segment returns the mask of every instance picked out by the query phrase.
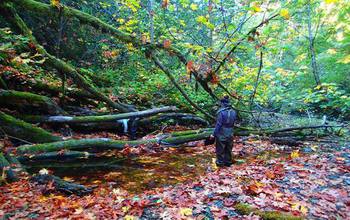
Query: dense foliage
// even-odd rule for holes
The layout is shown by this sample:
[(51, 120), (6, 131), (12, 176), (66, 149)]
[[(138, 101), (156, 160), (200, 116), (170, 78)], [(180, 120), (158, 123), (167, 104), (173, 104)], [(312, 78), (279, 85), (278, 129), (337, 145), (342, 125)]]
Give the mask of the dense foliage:
[[(189, 73), (188, 69), (195, 69), (219, 97), (226, 94), (218, 84), (224, 85), (232, 95), (241, 99), (234, 104), (241, 109), (258, 109), (278, 110), (285, 112), (292, 112), (328, 114), (335, 117), (349, 117), (350, 93), (349, 53), (350, 35), (349, 15), (350, 7), (348, 1), (327, 0), (269, 1), (265, 2), (255, 1), (228, 1), (212, 0), (198, 1), (182, 0), (170, 1), (138, 0), (76, 1), (65, 0), (60, 2), (96, 16), (119, 29), (140, 39), (144, 42), (158, 42), (166, 47), (173, 46), (179, 48), (189, 61), (189, 65), (185, 66), (166, 54), (162, 55), (164, 64), (172, 71), (177, 81), (186, 91), (191, 99), (201, 107), (211, 110), (215, 102), (198, 84)], [(190, 106), (168, 79), (142, 52), (132, 46), (121, 43), (112, 36), (102, 34), (72, 18), (67, 18), (58, 14), (47, 20), (38, 17), (31, 20), (31, 26), (40, 42), (47, 46), (48, 51), (64, 59), (71, 60), (77, 65), (91, 70), (96, 74), (90, 79), (100, 78), (94, 81), (101, 87), (107, 88), (123, 101), (138, 105), (148, 106), (173, 103), (188, 110)], [(315, 52), (316, 72), (314, 73), (310, 45)], [(239, 43), (233, 54), (228, 52)], [(320, 82), (315, 81), (315, 73), (320, 78)], [(44, 26), (48, 27), (44, 32), (40, 31)], [(52, 1), (53, 6), (60, 1)], [(269, 20), (274, 15), (278, 15)]]

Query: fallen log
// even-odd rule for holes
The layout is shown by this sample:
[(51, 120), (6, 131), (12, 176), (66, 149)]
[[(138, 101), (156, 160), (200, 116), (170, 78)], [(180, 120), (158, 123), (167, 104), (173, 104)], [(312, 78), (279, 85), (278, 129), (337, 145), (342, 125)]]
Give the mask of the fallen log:
[(17, 139), (21, 141), (25, 141), (29, 143), (41, 143), (59, 141), (61, 140), (61, 138), (53, 135), (47, 131), (41, 128), (32, 125), (28, 123), (21, 120), (19, 120), (11, 116), (0, 111), (0, 134), (3, 133), (11, 138), (13, 138)]
[(58, 151), (63, 150), (88, 150), (86, 149), (101, 150), (113, 149), (122, 150), (126, 145), (131, 146), (136, 146), (141, 144), (152, 143), (156, 143), (159, 141), (156, 139), (145, 140), (131, 141), (127, 141), (115, 140), (107, 138), (92, 138), (94, 139), (89, 139), (71, 140), (40, 144), (30, 145), (23, 145), (17, 148), (17, 152), (21, 154), (29, 153), (50, 152)]
[[(146, 140), (125, 141), (121, 140), (116, 140), (105, 138), (85, 139), (75, 140), (71, 140), (48, 143), (39, 144), (31, 145), (23, 145), (17, 148), (17, 152), (21, 154), (30, 153), (48, 152), (64, 150), (86, 150), (91, 149), (99, 151), (104, 150), (111, 149), (115, 149), (122, 150), (126, 146), (136, 147), (137, 146), (147, 144), (156, 144), (174, 146), (180, 145), (188, 142), (202, 140), (207, 139), (213, 132), (213, 128), (207, 128), (203, 129), (183, 131), (166, 134), (162, 134), (155, 138)], [(235, 136), (245, 136), (253, 134), (258, 135), (271, 135), (277, 133), (275, 132), (281, 130), (252, 130), (248, 128), (240, 127), (235, 128)], [(307, 129), (310, 127), (305, 127), (303, 128)]]
[(188, 142), (201, 140), (209, 137), (212, 132), (201, 132), (199, 133), (191, 134), (173, 137), (173, 136), (166, 135), (151, 139), (145, 140), (126, 141), (120, 140), (115, 140), (107, 138), (82, 139), (78, 140), (71, 140), (40, 144), (28, 145), (23, 145), (17, 148), (17, 153), (22, 154), (30, 153), (51, 152), (63, 150), (92, 150), (97, 151), (113, 149), (122, 150), (127, 146), (134, 147), (141, 145), (150, 144), (154, 144), (169, 145), (174, 146)]
[(33, 113), (56, 114), (63, 114), (64, 112), (53, 100), (45, 96), (35, 94), (27, 92), (23, 92), (11, 90), (0, 90), (0, 107), (2, 107), (10, 109), (14, 109), (20, 112), (28, 113), (33, 112)]
[[(45, 83), (38, 81), (34, 79), (25, 79), (21, 77), (17, 77), (16, 75), (3, 73), (3, 79), (7, 84), (9, 88), (20, 91), (27, 91), (28, 87), (32, 91), (39, 93), (43, 93), (58, 97), (62, 91), (62, 90), (61, 86), (58, 86)], [(71, 98), (78, 99), (94, 99), (94, 96), (87, 92), (79, 89), (73, 88), (67, 88), (65, 92), (65, 95)]]
[(178, 110), (177, 109), (177, 108), (173, 106), (165, 106), (167, 107), (163, 107), (134, 112), (125, 113), (109, 115), (87, 116), (24, 116), (24, 119), (29, 122), (36, 123), (41, 123), (70, 124), (93, 123), (111, 122), (115, 122), (118, 120), (126, 119), (131, 118), (140, 118), (149, 116), (164, 112), (169, 112)]
[(282, 133), (283, 132), (297, 131), (311, 129), (327, 128), (344, 127), (343, 125), (331, 125), (323, 124), (321, 125), (314, 125), (308, 126), (292, 127), (287, 128), (272, 130), (271, 129), (270, 134)]
[(31, 155), (26, 155), (17, 157), (18, 160), (22, 163), (26, 163), (32, 161), (48, 161), (52, 160), (57, 161), (65, 161), (69, 160), (86, 159), (90, 159), (95, 157), (97, 156), (88, 152), (72, 151), (67, 151), (65, 152), (51, 152), (39, 154)]
[(2, 182), (12, 182), (18, 180), (18, 177), (17, 177), (12, 169), (10, 164), (3, 154), (4, 153), (0, 152), (0, 186)]
[[(31, 180), (38, 183), (38, 184), (45, 185), (52, 184), (55, 190), (68, 195), (75, 194), (80, 196), (88, 194), (92, 192), (92, 188), (86, 187), (82, 185), (69, 182), (66, 181), (56, 176), (51, 175), (47, 174), (40, 174), (32, 177)], [(51, 190), (49, 186), (44, 193), (48, 194), (51, 193), (52, 189)]]
[(187, 126), (191, 125), (195, 125), (208, 126), (209, 122), (206, 120), (198, 116), (192, 114), (182, 113), (166, 113), (140, 120), (139, 124), (142, 126), (144, 125), (149, 126), (150, 124), (159, 125), (160, 123), (173, 124), (177, 124)]

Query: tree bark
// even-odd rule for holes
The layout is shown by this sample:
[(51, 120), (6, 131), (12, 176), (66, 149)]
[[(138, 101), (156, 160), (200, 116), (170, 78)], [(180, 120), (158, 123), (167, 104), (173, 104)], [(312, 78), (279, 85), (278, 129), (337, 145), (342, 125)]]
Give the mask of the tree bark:
[[(86, 187), (82, 185), (69, 182), (65, 181), (60, 178), (59, 177), (47, 174), (42, 174), (44, 175), (38, 175), (34, 176), (31, 180), (40, 184), (44, 184), (46, 185), (52, 183), (53, 183), (53, 187), (58, 191), (68, 195), (75, 194), (79, 196), (82, 196), (88, 194), (92, 192), (92, 188)], [(47, 191), (43, 193), (47, 194), (51, 193), (52, 189), (46, 188)]]
[(195, 103), (191, 100), (187, 94), (180, 86), (176, 81), (176, 80), (174, 77), (166, 67), (153, 55), (151, 55), (151, 58), (158, 67), (166, 74), (169, 79), (179, 91), (182, 95), (188, 102), (191, 106), (192, 106), (197, 110), (202, 113), (210, 119), (212, 120), (215, 118), (201, 108)]
[(17, 180), (18, 179), (17, 177), (11, 168), (10, 164), (5, 157), (1, 151), (0, 153), (0, 184), (1, 186), (1, 182), (12, 182)]
[(39, 143), (50, 142), (59, 141), (62, 139), (59, 137), (55, 136), (48, 132), (38, 127), (36, 127), (32, 125), (21, 120), (19, 120), (15, 118), (0, 111), (0, 133), (5, 133), (5, 135), (9, 135), (11, 138), (15, 138), (19, 140), (25, 141), (29, 143)]
[(117, 120), (133, 118), (139, 118), (146, 117), (160, 113), (176, 111), (177, 109), (176, 107), (172, 106), (166, 106), (168, 107), (163, 107), (134, 112), (117, 114), (110, 115), (88, 116), (34, 116), (30, 116), (24, 117), (26, 121), (29, 121), (33, 123), (53, 123), (57, 124), (61, 123), (66, 124), (70, 124), (93, 123), (116, 122)]
[(321, 83), (318, 71), (318, 67), (316, 59), (316, 54), (314, 45), (315, 39), (312, 32), (312, 28), (311, 19), (312, 19), (311, 12), (311, 5), (310, 0), (308, 0), (307, 4), (308, 22), (308, 33), (309, 47), (311, 58), (311, 62), (312, 70), (316, 84), (316, 85), (320, 85)]
[(68, 151), (64, 152), (51, 152), (39, 154), (31, 155), (27, 155), (21, 156), (17, 158), (21, 163), (25, 163), (33, 161), (62, 161), (73, 160), (86, 159), (90, 159), (96, 157), (96, 156), (97, 155), (86, 152), (74, 151)]
[(11, 90), (0, 90), (0, 106), (5, 108), (14, 109), (18, 111), (27, 113), (31, 112), (47, 114), (64, 114), (64, 111), (51, 99), (47, 97), (27, 92), (23, 92)]
[(185, 125), (195, 125), (208, 126), (209, 122), (206, 120), (202, 118), (195, 115), (184, 113), (165, 113), (155, 116), (151, 116), (153, 117), (143, 119), (139, 122), (141, 126), (144, 125), (148, 126), (151, 125), (159, 125), (162, 123), (166, 122), (168, 124), (172, 122), (170, 121), (174, 121), (173, 125), (174, 124)]

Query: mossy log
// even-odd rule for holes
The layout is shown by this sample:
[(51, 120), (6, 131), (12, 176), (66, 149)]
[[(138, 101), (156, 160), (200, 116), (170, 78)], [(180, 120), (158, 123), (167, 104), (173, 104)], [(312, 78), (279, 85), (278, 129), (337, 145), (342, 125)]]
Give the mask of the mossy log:
[[(12, 74), (13, 73), (6, 73), (6, 72), (2, 74), (2, 78), (5, 83), (6, 83), (8, 88), (10, 88), (14, 90), (23, 91), (27, 91), (29, 87), (31, 89), (29, 90), (39, 93), (43, 93), (58, 97), (62, 91), (62, 87), (57, 85), (49, 84), (33, 79), (22, 78)], [(84, 98), (93, 99), (94, 97), (89, 93), (85, 91), (72, 87), (68, 87), (65, 92), (68, 97), (76, 99), (77, 98)], [(28, 50), (30, 49), (29, 47)]]
[[(66, 181), (56, 176), (51, 175), (47, 174), (40, 174), (31, 178), (31, 180), (38, 183), (39, 184), (45, 184), (53, 183), (55, 190), (68, 195), (75, 194), (81, 196), (88, 194), (92, 192), (92, 188), (89, 188), (82, 185), (69, 182)], [(47, 192), (43, 192), (47, 194), (53, 193), (51, 192), (52, 190), (47, 188)]]
[(30, 124), (21, 120), (19, 120), (11, 116), (0, 111), (0, 133), (5, 133), (5, 135), (9, 135), (12, 138), (16, 138), (16, 139), (25, 141), (31, 143), (41, 143), (59, 141), (61, 140), (61, 138), (53, 135), (45, 130)]
[(0, 152), (0, 186), (2, 182), (12, 182), (17, 180), (18, 179), (14, 172), (13, 171), (10, 165), (10, 164), (3, 154), (3, 153)]
[(253, 208), (253, 207), (247, 204), (243, 203), (239, 203), (234, 206), (236, 212), (243, 215), (250, 215), (251, 213), (260, 217), (265, 220), (301, 220), (305, 218), (300, 216), (295, 216), (290, 213), (283, 212), (279, 211), (266, 211), (258, 210), (257, 208)]
[[(28, 88), (30, 88), (30, 91), (37, 94), (43, 94), (47, 95), (51, 97), (57, 97), (61, 96), (62, 91), (62, 87), (54, 85), (48, 84), (32, 79), (25, 79), (9, 74), (3, 73), (3, 77), (8, 86), (6, 89), (10, 89), (20, 91), (28, 91)], [(96, 98), (86, 91), (75, 88), (70, 87), (65, 90), (65, 99), (68, 103), (77, 104), (85, 104), (89, 105), (98, 106), (94, 99)]]
[(176, 107), (172, 106), (165, 106), (167, 107), (162, 107), (150, 109), (142, 111), (133, 112), (117, 114), (109, 115), (87, 116), (46, 116), (48, 117), (42, 116), (28, 116), (24, 117), (25, 120), (31, 122), (37, 123), (41, 123), (70, 124), (92, 123), (115, 122), (118, 120), (132, 118), (139, 118), (146, 117), (160, 113), (165, 112), (170, 112), (175, 111), (178, 109)]
[(86, 159), (90, 159), (96, 157), (96, 155), (88, 152), (72, 151), (66, 151), (64, 152), (51, 152), (38, 154), (30, 155), (30, 154), (22, 156), (17, 157), (18, 160), (22, 163), (26, 163), (32, 161), (64, 161), (73, 160)]
[[(202, 140), (207, 139), (213, 132), (213, 128), (205, 128), (207, 129), (192, 130), (176, 132), (165, 134), (160, 135), (156, 138), (144, 140), (143, 139), (139, 140), (131, 141), (116, 140), (105, 138), (86, 139), (74, 140), (60, 141), (56, 142), (39, 144), (31, 145), (24, 145), (17, 148), (17, 152), (23, 154), (27, 153), (31, 153), (50, 152), (64, 150), (86, 150), (91, 149), (95, 151), (101, 151), (111, 149), (115, 149), (122, 150), (125, 146), (129, 146), (134, 147), (145, 144), (156, 144), (173, 146), (177, 146), (188, 142)], [(255, 130), (251, 130), (248, 128), (240, 128), (235, 128), (234, 134), (238, 136), (244, 136), (252, 134), (259, 135), (268, 135), (275, 134), (276, 130), (259, 131)], [(307, 129), (307, 127), (303, 127), (303, 129)]]
[(212, 132), (201, 132), (199, 133), (179, 136), (173, 137), (168, 135), (160, 136), (161, 137), (145, 140), (139, 140), (131, 141), (115, 140), (107, 138), (80, 139), (78, 140), (70, 140), (48, 143), (39, 144), (31, 145), (23, 145), (17, 148), (17, 152), (21, 154), (29, 153), (30, 154), (34, 153), (51, 152), (63, 150), (85, 150), (102, 151), (112, 149), (123, 150), (126, 146), (135, 147), (140, 145), (151, 144), (155, 144), (175, 146), (189, 142), (194, 141), (202, 140), (208, 138)]
[(20, 112), (30, 113), (31, 112), (37, 113), (52, 114), (63, 114), (64, 112), (53, 100), (45, 96), (35, 94), (28, 92), (23, 92), (11, 90), (0, 90), (0, 107), (2, 107), (10, 109), (14, 109)]
[(142, 125), (148, 126), (151, 124), (158, 125), (158, 128), (161, 123), (172, 124), (184, 125), (188, 126), (193, 125), (208, 126), (209, 122), (206, 120), (198, 116), (192, 114), (182, 113), (163, 113), (165, 114), (161, 114), (147, 118), (140, 120), (140, 126), (144, 126)]

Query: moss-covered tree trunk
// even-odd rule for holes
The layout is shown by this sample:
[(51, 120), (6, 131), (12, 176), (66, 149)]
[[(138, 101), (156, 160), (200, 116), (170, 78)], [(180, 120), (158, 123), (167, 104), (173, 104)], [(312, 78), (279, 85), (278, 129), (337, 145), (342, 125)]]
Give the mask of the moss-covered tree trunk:
[(63, 114), (64, 112), (53, 100), (45, 96), (35, 94), (27, 92), (23, 92), (11, 90), (0, 90), (0, 107), (2, 107), (16, 110), (20, 112), (27, 113), (31, 112), (56, 115), (57, 114)]
[(17, 179), (17, 177), (11, 168), (10, 164), (3, 154), (4, 153), (0, 152), (0, 186), (2, 182), (9, 182), (16, 181)]
[(5, 133), (5, 135), (9, 135), (11, 137), (31, 143), (41, 143), (59, 141), (62, 139), (59, 137), (55, 136), (41, 128), (34, 126), (21, 120), (19, 120), (11, 116), (0, 111), (0, 133)]
[(167, 107), (162, 107), (150, 109), (142, 111), (133, 112), (117, 114), (110, 115), (88, 116), (46, 116), (48, 117), (42, 116), (37, 116), (39, 117), (33, 116), (32, 117), (28, 116), (24, 117), (26, 121), (43, 123), (53, 123), (57, 124), (61, 123), (66, 124), (70, 124), (93, 123), (115, 122), (118, 120), (132, 118), (139, 118), (146, 117), (158, 114), (159, 113), (176, 111), (177, 109), (176, 107), (172, 106), (165, 106)]

